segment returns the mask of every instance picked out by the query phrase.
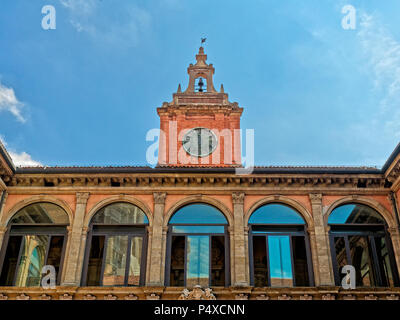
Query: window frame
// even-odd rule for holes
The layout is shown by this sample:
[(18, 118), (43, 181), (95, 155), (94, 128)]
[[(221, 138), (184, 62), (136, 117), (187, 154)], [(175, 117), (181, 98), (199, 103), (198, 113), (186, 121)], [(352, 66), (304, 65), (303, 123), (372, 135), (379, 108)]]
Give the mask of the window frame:
[[(0, 253), (0, 275), (2, 274), (3, 270), (10, 237), (15, 236), (40, 235), (45, 235), (49, 236), (49, 243), (47, 244), (46, 251), (45, 261), (47, 262), (51, 241), (52, 236), (63, 236), (63, 242), (60, 260), (60, 266), (58, 272), (56, 276), (56, 285), (60, 285), (62, 277), (64, 266), (65, 256), (68, 238), (68, 233), (67, 228), (69, 224), (19, 224), (11, 223), (7, 228), (4, 238), (2, 247)], [(9, 287), (14, 287), (18, 273), (17, 271), (19, 266), (22, 253), (22, 242), (21, 242), (18, 255), (17, 261), (17, 265), (12, 283)]]
[[(104, 242), (103, 253), (99, 283), (96, 287), (140, 287), (145, 285), (147, 260), (148, 240), (148, 228), (149, 224), (99, 224), (91, 223), (87, 237), (86, 243), (85, 254), (83, 265), (81, 281), (81, 285), (87, 287), (88, 270), (93, 236), (104, 236), (105, 238)], [(124, 284), (122, 285), (104, 286), (103, 283), (105, 263), (108, 241), (107, 241), (110, 236), (128, 236), (128, 242), (126, 262), (126, 267), (124, 277)], [(141, 237), (142, 241), (140, 271), (139, 285), (129, 285), (128, 283), (129, 277), (130, 253), (132, 242), (132, 237)]]
[[(230, 242), (228, 230), (229, 227), (228, 222), (224, 224), (220, 223), (216, 224), (210, 223), (211, 224), (178, 223), (168, 224), (167, 243), (167, 250), (165, 267), (165, 280), (164, 282), (167, 287), (171, 286), (170, 284), (172, 253), (172, 236), (181, 236), (185, 238), (184, 257), (184, 287), (186, 287), (187, 265), (187, 246), (188, 236), (209, 236), (209, 262), (210, 260), (209, 269), (209, 287), (213, 286), (212, 285), (212, 236), (224, 236), (224, 248), (225, 270), (225, 283), (224, 287), (228, 287), (230, 284), (231, 273), (230, 262)], [(174, 226), (224, 226), (224, 233), (200, 233), (174, 232), (172, 231)], [(219, 211), (215, 206), (214, 208)], [(180, 210), (178, 209), (176, 213)], [(222, 215), (224, 214), (220, 212)]]
[(330, 224), (329, 239), (335, 283), (337, 286), (341, 286), (341, 280), (345, 275), (339, 273), (339, 267), (336, 255), (335, 238), (343, 238), (345, 242), (347, 264), (353, 265), (350, 252), (349, 237), (352, 236), (363, 236), (367, 238), (372, 250), (370, 257), (373, 261), (373, 270), (377, 283), (366, 288), (377, 288), (375, 287), (391, 288), (390, 283), (386, 286), (383, 285), (384, 282), (379, 264), (375, 242), (375, 238), (384, 238), (386, 243), (389, 257), (389, 261), (392, 273), (394, 287), (398, 287), (400, 286), (396, 263), (391, 238), (387, 230), (387, 224), (353, 224), (350, 223), (346, 224)]
[[(268, 241), (269, 236), (289, 236), (290, 251), (292, 272), (293, 274), (293, 287), (296, 287), (293, 248), (293, 242), (292, 238), (295, 236), (300, 236), (304, 237), (307, 262), (307, 269), (309, 281), (308, 287), (314, 287), (314, 277), (312, 256), (308, 233), (306, 224), (269, 224), (255, 223), (249, 225), (248, 243), (249, 253), (250, 281), (250, 285), (254, 287), (254, 258), (253, 237), (263, 237), (266, 242), (267, 273), (268, 282), (266, 287), (275, 288), (271, 286), (270, 267), (270, 261)], [(254, 227), (266, 229), (264, 230), (255, 232)]]

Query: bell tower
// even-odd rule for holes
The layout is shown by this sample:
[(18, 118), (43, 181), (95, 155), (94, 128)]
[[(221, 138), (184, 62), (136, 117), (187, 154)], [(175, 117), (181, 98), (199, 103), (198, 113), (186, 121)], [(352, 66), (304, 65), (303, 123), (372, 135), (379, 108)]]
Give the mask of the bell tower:
[(241, 159), (240, 136), (240, 118), (243, 111), (236, 102), (228, 102), (228, 94), (224, 92), (222, 83), (219, 92), (214, 89), (213, 77), (215, 70), (212, 64), (206, 64), (207, 56), (204, 52), (204, 48), (200, 46), (195, 65), (190, 64), (187, 70), (189, 77), (189, 82), (186, 90), (182, 92), (180, 83), (171, 102), (164, 102), (161, 107), (157, 108), (157, 112), (160, 118), (160, 128), (161, 133), (159, 143), (158, 166), (177, 166), (226, 167), (238, 167), (242, 166)]

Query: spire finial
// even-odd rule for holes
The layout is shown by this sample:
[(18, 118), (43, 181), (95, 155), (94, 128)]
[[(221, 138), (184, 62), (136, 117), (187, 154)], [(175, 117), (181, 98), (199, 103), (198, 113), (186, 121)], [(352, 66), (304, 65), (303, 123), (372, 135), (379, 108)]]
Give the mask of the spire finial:
[(224, 88), (222, 83), (221, 86), (220, 92), (223, 93), (224, 93)]
[(177, 93), (181, 93), (181, 84), (179, 84), (178, 87)]

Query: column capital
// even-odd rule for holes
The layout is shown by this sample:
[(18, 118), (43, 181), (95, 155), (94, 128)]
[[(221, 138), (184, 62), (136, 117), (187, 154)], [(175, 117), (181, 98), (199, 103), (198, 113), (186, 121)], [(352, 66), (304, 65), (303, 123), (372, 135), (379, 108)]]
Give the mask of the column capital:
[(83, 193), (80, 192), (76, 193), (76, 200), (77, 204), (82, 204), (86, 205), (89, 197), (91, 195), (88, 193)]
[(162, 230), (163, 235), (165, 235), (168, 231), (169, 227), (168, 226), (164, 226), (163, 225)]
[(4, 234), (8, 229), (8, 227), (6, 226), (0, 226), (0, 234)]
[(309, 194), (309, 197), (312, 204), (321, 204), (322, 198), (322, 194), (317, 194), (311, 193), (313, 194)]
[(242, 204), (244, 203), (245, 193), (241, 192), (236, 192), (232, 193), (232, 199), (234, 204)]
[(154, 202), (156, 204), (165, 204), (166, 194), (167, 193), (159, 193), (155, 192), (154, 194), (153, 192)]

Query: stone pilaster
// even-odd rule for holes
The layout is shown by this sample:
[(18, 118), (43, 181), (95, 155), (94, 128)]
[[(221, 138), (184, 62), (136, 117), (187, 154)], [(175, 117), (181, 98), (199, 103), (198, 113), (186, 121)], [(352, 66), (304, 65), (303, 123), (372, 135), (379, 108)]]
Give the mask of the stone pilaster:
[(232, 245), (234, 249), (233, 251), (234, 255), (233, 258), (235, 267), (234, 274), (234, 279), (233, 286), (249, 286), (249, 281), (247, 264), (246, 251), (245, 247), (246, 243), (245, 239), (244, 220), (244, 201), (245, 193), (232, 193), (233, 207), (233, 213), (234, 217), (233, 224), (233, 237), (234, 241)]
[(316, 258), (318, 255), (316, 240), (315, 233), (315, 229), (308, 229), (308, 234), (310, 245), (311, 254), (313, 267), (313, 271), (315, 283), (319, 283), (320, 275), (319, 270), (318, 259)]
[(400, 235), (399, 228), (388, 228), (388, 231), (390, 235), (391, 240), (395, 258), (398, 271), (399, 275), (400, 273)]
[(165, 237), (163, 228), (164, 216), (164, 211), (165, 205), (166, 193), (154, 193), (154, 204), (153, 223), (151, 235), (151, 249), (149, 253), (149, 257), (148, 262), (150, 266), (149, 269), (148, 286), (164, 286), (164, 270), (165, 262), (163, 258), (165, 255), (163, 251), (165, 251), (165, 246), (164, 244), (166, 236)]
[(87, 228), (84, 228), (84, 220), (86, 209), (87, 202), (89, 197), (89, 193), (76, 193), (76, 207), (74, 217), (72, 224), (72, 228), (70, 228), (68, 240), (69, 244), (66, 256), (64, 276), (64, 280), (62, 283), (63, 286), (79, 286), (80, 284), (81, 274), (83, 265), (82, 265), (86, 239)]
[[(312, 207), (312, 211), (314, 222), (314, 232), (315, 236), (313, 240), (310, 236), (310, 242), (315, 240), (315, 244), (311, 244), (311, 248), (315, 245), (316, 252), (316, 256), (313, 256), (314, 271), (318, 270), (318, 272), (315, 272), (315, 286), (330, 286), (334, 285), (332, 262), (329, 246), (328, 228), (325, 226), (323, 217), (322, 204), (322, 194), (311, 194), (309, 195)], [(313, 235), (312, 229), (310, 235)]]
[(4, 236), (7, 230), (7, 226), (6, 225), (2, 225), (1, 222), (5, 220), (3, 216), (4, 214), (4, 208), (8, 194), (6, 191), (2, 191), (1, 193), (0, 191), (0, 250), (2, 247)]

